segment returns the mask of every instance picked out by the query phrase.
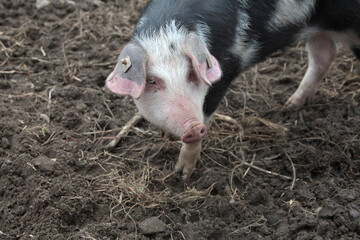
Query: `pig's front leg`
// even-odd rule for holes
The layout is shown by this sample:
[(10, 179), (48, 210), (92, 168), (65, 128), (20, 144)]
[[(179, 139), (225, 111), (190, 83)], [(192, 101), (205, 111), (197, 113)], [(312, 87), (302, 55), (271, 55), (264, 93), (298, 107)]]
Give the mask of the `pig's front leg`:
[[(195, 143), (189, 144), (182, 143), (184, 144), (183, 145), (180, 151), (179, 159), (178, 160), (175, 166), (175, 172), (182, 172), (182, 177), (185, 181), (190, 176), (193, 170), (194, 170), (198, 159), (200, 159), (201, 145), (201, 140)], [(208, 127), (214, 115), (214, 111), (213, 113), (209, 114), (209, 116), (205, 115), (204, 118), (204, 124)]]
[(198, 142), (187, 144), (184, 143), (180, 151), (179, 159), (178, 160), (175, 166), (175, 172), (182, 172), (182, 177), (185, 181), (187, 179), (195, 168), (197, 160), (200, 158), (201, 146), (201, 141), (198, 141)]

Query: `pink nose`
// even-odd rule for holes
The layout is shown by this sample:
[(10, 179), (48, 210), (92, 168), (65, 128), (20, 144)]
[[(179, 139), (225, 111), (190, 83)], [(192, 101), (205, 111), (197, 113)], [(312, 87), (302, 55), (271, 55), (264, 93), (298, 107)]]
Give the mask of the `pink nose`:
[(185, 143), (193, 143), (201, 140), (206, 135), (207, 129), (205, 125), (201, 123), (197, 123), (189, 127), (183, 135), (182, 137), (182, 141)]

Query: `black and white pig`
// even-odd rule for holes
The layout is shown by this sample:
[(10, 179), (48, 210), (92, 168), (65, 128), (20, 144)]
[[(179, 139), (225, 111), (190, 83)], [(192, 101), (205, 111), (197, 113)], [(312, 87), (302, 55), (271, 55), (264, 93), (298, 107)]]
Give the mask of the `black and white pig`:
[(287, 100), (286, 107), (300, 107), (316, 92), (320, 82), (336, 55), (336, 42), (340, 41), (351, 48), (356, 56), (360, 59), (360, 0), (153, 0), (146, 8), (135, 29), (132, 40), (123, 48), (114, 71), (107, 78), (106, 85), (114, 93), (132, 96), (141, 114), (150, 122), (180, 137), (184, 143), (181, 149), (179, 158), (175, 166), (175, 171), (182, 172), (184, 180), (188, 177), (194, 168), (201, 152), (201, 141), (206, 134), (208, 124), (233, 79), (241, 72), (264, 59), (273, 52), (283, 48), (294, 42), (302, 39), (306, 41), (309, 58), (308, 69), (296, 92)]

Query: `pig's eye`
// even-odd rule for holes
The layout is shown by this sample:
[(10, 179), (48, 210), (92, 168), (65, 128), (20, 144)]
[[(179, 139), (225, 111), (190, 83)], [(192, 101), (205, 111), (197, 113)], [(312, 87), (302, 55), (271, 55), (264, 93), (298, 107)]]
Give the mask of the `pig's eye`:
[(164, 88), (164, 86), (163, 82), (159, 79), (155, 77), (149, 77), (146, 81), (146, 89), (150, 91), (156, 90), (154, 91), (157, 92), (159, 90)]
[(148, 83), (154, 85), (156, 84), (156, 80), (152, 79), (148, 79), (147, 82)]

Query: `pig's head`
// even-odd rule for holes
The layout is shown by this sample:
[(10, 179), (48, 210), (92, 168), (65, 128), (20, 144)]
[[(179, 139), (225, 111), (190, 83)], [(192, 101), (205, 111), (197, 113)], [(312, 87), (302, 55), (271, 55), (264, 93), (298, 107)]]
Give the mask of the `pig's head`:
[(202, 108), (207, 91), (211, 84), (219, 79), (222, 73), (218, 61), (211, 55), (203, 41), (194, 33), (160, 31), (158, 35), (146, 36), (135, 38), (135, 40), (125, 46), (120, 55), (115, 69), (109, 76), (106, 81), (106, 85), (112, 92), (123, 95), (131, 95), (141, 113), (147, 120), (163, 129), (172, 133), (180, 137), (184, 143), (192, 143), (200, 140), (206, 135), (206, 127), (203, 122), (204, 120)]

